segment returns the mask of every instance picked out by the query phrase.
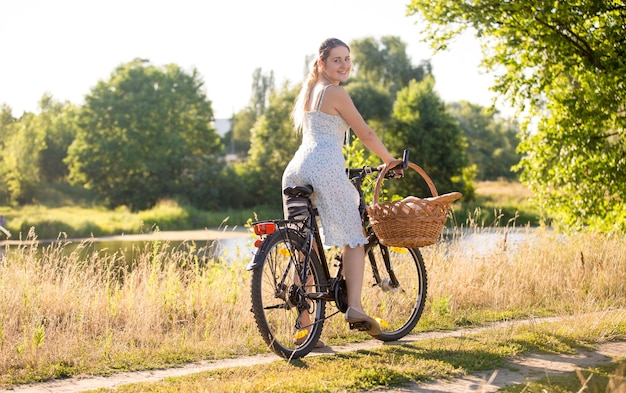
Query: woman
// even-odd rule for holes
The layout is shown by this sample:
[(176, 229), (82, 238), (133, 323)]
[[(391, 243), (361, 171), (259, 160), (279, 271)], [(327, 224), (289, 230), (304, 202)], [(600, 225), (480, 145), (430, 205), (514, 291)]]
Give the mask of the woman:
[[(368, 243), (364, 235), (358, 210), (359, 198), (357, 191), (346, 176), (345, 163), (342, 147), (346, 132), (351, 128), (364, 145), (388, 164), (394, 159), (372, 129), (367, 125), (347, 92), (340, 84), (347, 82), (352, 66), (349, 47), (339, 39), (331, 38), (322, 42), (316, 59), (297, 99), (292, 114), (296, 129), (303, 134), (303, 142), (283, 173), (282, 188), (295, 186), (312, 185), (314, 189), (312, 198), (319, 211), (325, 244), (344, 248), (343, 258), (344, 276), (346, 282), (348, 307), (345, 314), (346, 321), (350, 323), (368, 322), (371, 328), (366, 332), (372, 335), (381, 334), (379, 323), (364, 312), (361, 301), (361, 291), (364, 272), (364, 244)], [(286, 200), (284, 206), (287, 214)]]

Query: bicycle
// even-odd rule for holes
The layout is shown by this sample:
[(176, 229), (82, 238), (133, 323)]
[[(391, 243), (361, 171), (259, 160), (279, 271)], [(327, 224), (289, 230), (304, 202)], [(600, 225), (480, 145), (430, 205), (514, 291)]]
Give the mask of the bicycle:
[[(342, 263), (341, 254), (334, 256), (336, 273), (331, 274), (331, 251), (324, 249), (317, 220), (318, 213), (310, 198), (313, 191), (311, 186), (299, 186), (283, 190), (285, 194), (296, 201), (295, 206), (302, 206), (301, 214), (294, 218), (259, 221), (252, 224), (255, 233), (258, 237), (256, 244), (258, 251), (246, 268), (252, 271), (251, 286), (252, 311), (261, 336), (273, 352), (286, 359), (296, 359), (305, 356), (313, 350), (322, 332), (325, 320), (339, 313), (345, 313), (347, 309), (346, 285), (342, 273)], [(427, 285), (427, 274), (422, 254), (418, 248), (388, 247), (380, 244), (376, 235), (369, 224), (364, 195), (363, 182), (367, 177), (381, 171), (378, 167), (346, 168), (347, 175), (359, 192), (362, 223), (368, 242), (365, 246), (366, 267), (362, 297), (364, 310), (379, 322), (382, 333), (373, 337), (382, 341), (396, 341), (410, 333), (420, 319), (426, 301)], [(368, 323), (353, 323), (349, 328), (364, 331), (369, 329)], [(335, 304), (337, 311), (326, 317), (326, 303)], [(384, 178), (396, 177), (391, 169)], [(406, 152), (404, 162), (399, 164), (407, 167), (408, 158)]]

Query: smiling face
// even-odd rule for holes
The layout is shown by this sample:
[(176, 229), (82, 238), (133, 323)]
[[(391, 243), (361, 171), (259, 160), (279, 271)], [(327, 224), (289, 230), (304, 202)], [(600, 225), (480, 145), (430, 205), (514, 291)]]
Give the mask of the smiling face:
[(349, 49), (344, 46), (336, 46), (330, 50), (328, 57), (324, 60), (320, 60), (320, 65), (322, 72), (322, 76), (331, 83), (337, 85), (340, 83), (345, 83), (348, 79), (350, 75), (352, 64)]

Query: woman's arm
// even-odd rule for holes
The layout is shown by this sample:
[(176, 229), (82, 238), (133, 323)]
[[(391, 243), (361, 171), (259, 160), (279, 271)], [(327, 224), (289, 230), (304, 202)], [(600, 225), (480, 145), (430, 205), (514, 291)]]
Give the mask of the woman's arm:
[(351, 98), (342, 86), (331, 86), (326, 91), (322, 105), (323, 112), (334, 114), (334, 112), (341, 115), (365, 146), (377, 155), (387, 164), (395, 159), (389, 152), (377, 135), (375, 131), (367, 124), (360, 113), (355, 106)]

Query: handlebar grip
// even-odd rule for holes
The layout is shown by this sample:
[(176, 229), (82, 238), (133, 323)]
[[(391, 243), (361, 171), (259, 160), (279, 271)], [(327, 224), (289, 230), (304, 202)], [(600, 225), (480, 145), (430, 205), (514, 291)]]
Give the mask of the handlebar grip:
[[(397, 160), (393, 162), (393, 166), (391, 162), (389, 171), (392, 171), (397, 169), (406, 170), (409, 166), (409, 149), (405, 149), (403, 152), (403, 157), (402, 161), (398, 160)], [(390, 173), (388, 173), (388, 177), (394, 176)]]
[(405, 149), (403, 152), (403, 156), (402, 165), (403, 170), (405, 170), (408, 168), (409, 156), (409, 149)]

